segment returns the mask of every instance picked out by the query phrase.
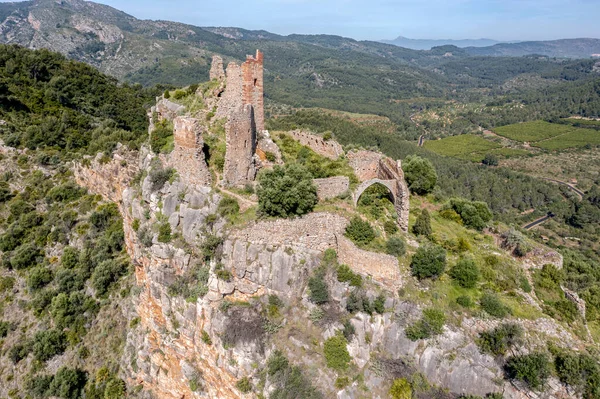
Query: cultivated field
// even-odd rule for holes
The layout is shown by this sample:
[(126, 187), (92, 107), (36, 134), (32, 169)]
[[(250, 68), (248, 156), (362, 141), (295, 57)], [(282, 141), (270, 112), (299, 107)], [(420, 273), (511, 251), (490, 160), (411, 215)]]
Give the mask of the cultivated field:
[(426, 141), (424, 147), (439, 154), (464, 159), (473, 159), (469, 154), (478, 153), (486, 153), (491, 150), (500, 149), (501, 145), (487, 140), (481, 137), (472, 135), (461, 135), (444, 138), (439, 140)]
[(580, 130), (580, 129), (572, 126), (559, 124), (554, 124), (543, 121), (532, 121), (534, 122), (529, 122), (510, 125), (499, 127), (494, 129), (494, 132), (499, 135), (515, 141), (524, 142), (536, 142), (552, 138)]
[(576, 128), (576, 131), (559, 136), (550, 139), (532, 144), (534, 146), (548, 150), (560, 150), (577, 147), (583, 147), (587, 145), (595, 146), (600, 145), (600, 132), (590, 129), (586, 129)]

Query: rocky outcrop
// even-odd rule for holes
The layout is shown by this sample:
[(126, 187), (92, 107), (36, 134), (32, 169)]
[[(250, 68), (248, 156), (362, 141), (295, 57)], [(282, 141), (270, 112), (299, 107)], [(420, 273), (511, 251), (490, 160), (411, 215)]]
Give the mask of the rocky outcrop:
[(185, 107), (169, 100), (161, 97), (159, 97), (155, 106), (151, 110), (152, 113), (156, 112), (159, 121), (165, 120), (172, 121), (178, 116), (185, 112)]

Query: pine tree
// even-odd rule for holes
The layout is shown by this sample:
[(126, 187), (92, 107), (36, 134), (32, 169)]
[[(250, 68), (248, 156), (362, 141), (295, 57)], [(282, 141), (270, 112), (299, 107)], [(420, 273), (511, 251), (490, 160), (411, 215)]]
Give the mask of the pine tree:
[(417, 235), (422, 235), (427, 237), (432, 234), (430, 215), (427, 209), (423, 209), (421, 213), (417, 218), (415, 224), (412, 229), (413, 233)]

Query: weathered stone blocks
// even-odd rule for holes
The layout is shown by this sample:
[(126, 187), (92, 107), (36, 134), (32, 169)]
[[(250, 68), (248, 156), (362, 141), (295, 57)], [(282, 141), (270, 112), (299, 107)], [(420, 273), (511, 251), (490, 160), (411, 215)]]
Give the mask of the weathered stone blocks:
[(198, 119), (186, 117), (176, 117), (174, 120), (174, 150), (171, 156), (171, 164), (178, 172), (183, 181), (187, 184), (195, 186), (209, 186), (211, 183), (211, 176), (207, 166), (203, 150), (204, 144), (202, 134), (204, 129)]
[(223, 182), (226, 186), (235, 187), (243, 186), (253, 181), (256, 175), (255, 161), (254, 157), (256, 146), (256, 128), (254, 123), (253, 110), (251, 105), (247, 104), (231, 112), (226, 127), (226, 152), (223, 176)]
[(325, 140), (321, 137), (301, 130), (296, 130), (289, 133), (294, 139), (303, 145), (308, 147), (318, 154), (325, 157), (335, 160), (345, 153), (342, 146), (334, 140)]
[(317, 188), (317, 193), (319, 200), (325, 200), (334, 198), (339, 196), (345, 193), (349, 190), (350, 186), (350, 181), (348, 177), (344, 176), (335, 176), (335, 177), (316, 179), (313, 180), (313, 182)]

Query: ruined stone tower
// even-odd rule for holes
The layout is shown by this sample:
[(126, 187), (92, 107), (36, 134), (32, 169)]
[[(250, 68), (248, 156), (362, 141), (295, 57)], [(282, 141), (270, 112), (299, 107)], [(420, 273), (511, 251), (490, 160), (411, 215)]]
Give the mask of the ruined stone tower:
[[(263, 55), (258, 49), (255, 56), (248, 56), (245, 62), (240, 66), (233, 62), (228, 64), (225, 76), (225, 90), (221, 93), (216, 114), (216, 118), (227, 118), (226, 131), (226, 151), (223, 178), (223, 185), (240, 187), (253, 181), (256, 175), (255, 153), (257, 144), (257, 131), (264, 130), (263, 74)], [(211, 78), (222, 80), (222, 61), (220, 57), (214, 57), (211, 72)]]
[(223, 176), (223, 183), (227, 186), (235, 186), (239, 187), (253, 181), (256, 175), (255, 159), (254, 156), (256, 148), (256, 128), (254, 120), (253, 109), (252, 104), (246, 104), (231, 112), (226, 125), (226, 152)]
[(251, 104), (254, 110), (254, 115), (256, 128), (259, 132), (265, 130), (264, 119), (263, 65), (264, 54), (257, 49), (255, 57), (251, 56), (247, 56), (246, 62), (242, 63), (243, 93), (243, 98), (244, 104)]

